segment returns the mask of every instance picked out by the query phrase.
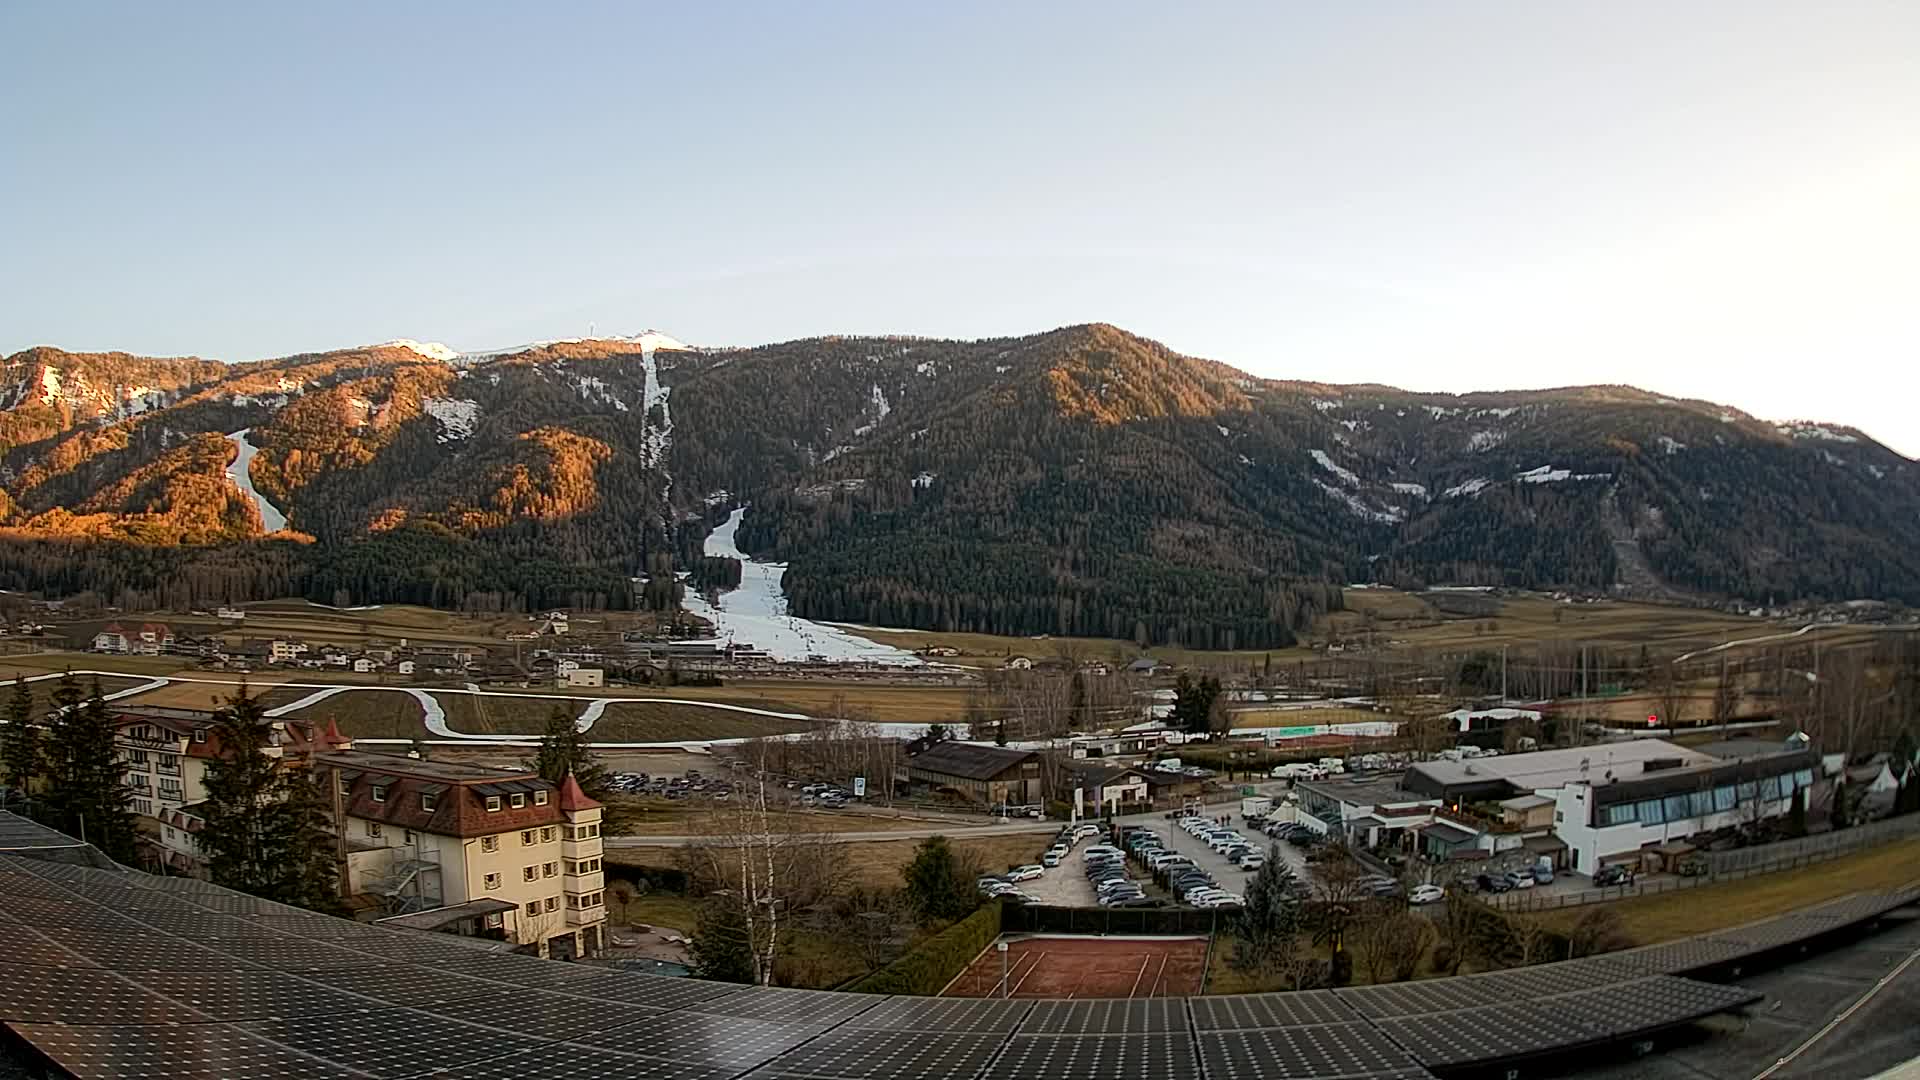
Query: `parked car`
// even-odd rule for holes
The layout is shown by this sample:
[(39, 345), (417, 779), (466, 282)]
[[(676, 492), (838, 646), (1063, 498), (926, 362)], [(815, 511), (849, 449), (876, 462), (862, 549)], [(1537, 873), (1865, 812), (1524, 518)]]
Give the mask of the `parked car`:
[(1045, 868), (1057, 868), (1061, 863), (1065, 854), (1063, 850), (1056, 848), (1050, 848), (1041, 855), (1041, 863)]
[(1253, 871), (1260, 870), (1265, 864), (1266, 856), (1257, 851), (1252, 851), (1243, 855), (1237, 860), (1237, 864), (1242, 870)]
[(1534, 887), (1535, 881), (1531, 871), (1525, 870), (1516, 870), (1507, 872), (1504, 878), (1510, 889), (1529, 889)]
[(1041, 878), (1044, 874), (1044, 866), (1037, 864), (1026, 864), (1012, 869), (1008, 875), (1008, 880), (1016, 883)]
[(1606, 887), (1632, 884), (1634, 876), (1633, 871), (1628, 866), (1616, 864), (1602, 867), (1593, 874), (1593, 884), (1598, 887)]
[(1423, 884), (1415, 887), (1408, 895), (1409, 904), (1422, 905), (1438, 902), (1444, 899), (1445, 891), (1441, 886), (1430, 884)]
[(1480, 891), (1486, 893), (1504, 893), (1513, 887), (1504, 876), (1492, 876), (1483, 873), (1476, 876), (1475, 883)]

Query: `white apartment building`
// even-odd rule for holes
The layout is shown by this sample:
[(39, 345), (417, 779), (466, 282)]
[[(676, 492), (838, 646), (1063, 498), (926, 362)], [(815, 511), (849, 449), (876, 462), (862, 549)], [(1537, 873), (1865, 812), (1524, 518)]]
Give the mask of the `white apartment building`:
[(417, 760), (408, 757), (329, 748), (312, 754), (311, 765), (332, 791), (349, 895), (377, 898), (390, 914), (404, 916), (408, 925), (425, 928), (473, 926), (538, 955), (567, 959), (603, 949), (605, 920), (601, 804), (587, 797), (570, 775), (557, 787), (530, 771)]

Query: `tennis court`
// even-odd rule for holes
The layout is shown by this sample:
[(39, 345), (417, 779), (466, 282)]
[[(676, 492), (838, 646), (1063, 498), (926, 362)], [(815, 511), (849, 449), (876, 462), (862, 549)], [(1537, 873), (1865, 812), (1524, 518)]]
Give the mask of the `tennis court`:
[(1101, 937), (1036, 935), (1002, 939), (1006, 945), (1004, 990), (1002, 982), (1002, 958), (997, 946), (989, 946), (941, 995), (949, 997), (1079, 998), (1141, 998), (1200, 994), (1207, 954), (1207, 940), (1203, 937)]

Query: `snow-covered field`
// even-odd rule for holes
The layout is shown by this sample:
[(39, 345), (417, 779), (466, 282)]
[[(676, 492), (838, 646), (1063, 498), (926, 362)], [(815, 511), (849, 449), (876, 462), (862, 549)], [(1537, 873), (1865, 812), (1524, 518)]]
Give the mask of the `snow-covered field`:
[(230, 433), (225, 437), (237, 447), (236, 459), (227, 467), (227, 475), (257, 507), (265, 532), (272, 533), (287, 528), (287, 520), (284, 514), (264, 498), (255, 488), (250, 477), (250, 463), (258, 452), (248, 439), (250, 428)]
[(737, 509), (708, 535), (703, 549), (706, 556), (739, 559), (742, 565), (741, 587), (719, 594), (716, 605), (690, 591), (684, 602), (689, 611), (712, 622), (718, 639), (752, 645), (781, 660), (797, 661), (815, 657), (917, 667), (924, 661), (910, 652), (867, 640), (839, 627), (789, 616), (781, 582), (785, 564), (759, 562), (745, 555), (737, 546), (736, 535), (746, 510)]

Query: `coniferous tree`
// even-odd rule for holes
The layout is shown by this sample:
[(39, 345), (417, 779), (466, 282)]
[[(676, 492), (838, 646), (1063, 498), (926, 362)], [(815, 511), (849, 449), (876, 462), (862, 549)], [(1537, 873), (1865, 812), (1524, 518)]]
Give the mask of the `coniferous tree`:
[(215, 714), (212, 732), (219, 747), (205, 774), (206, 799), (200, 812), (205, 825), (197, 838), (215, 883), (282, 903), (324, 911), (338, 911), (337, 886), (338, 866), (329, 829), (330, 811), (306, 770), (266, 752), (273, 744), (273, 727), (264, 714), (264, 705), (244, 689)]
[(528, 766), (550, 783), (559, 785), (568, 773), (572, 773), (576, 781), (588, 796), (603, 801), (608, 787), (607, 773), (579, 730), (575, 720), (562, 706), (556, 705), (550, 712), (537, 755)]
[(323, 777), (305, 769), (291, 770), (282, 762), (285, 796), (274, 822), (274, 842), (284, 853), (282, 864), (284, 871), (274, 899), (306, 909), (344, 915), (338, 892), (339, 865), (331, 827), (331, 807), (322, 790)]
[(29, 791), (32, 781), (43, 775), (45, 769), (39, 729), (32, 715), (32, 697), (24, 676), (16, 679), (4, 711), (5, 729), (0, 731), (0, 777), (6, 785), (25, 793)]
[(217, 751), (206, 767), (203, 784), (207, 795), (200, 812), (205, 825), (197, 838), (214, 883), (264, 897), (272, 892), (282, 872), (279, 830), (274, 811), (285, 795), (276, 760), (265, 751), (271, 743), (271, 727), (264, 720), (262, 706), (243, 689), (213, 716), (212, 737), (218, 741)]
[(738, 905), (714, 900), (702, 906), (688, 944), (692, 974), (701, 979), (751, 984), (755, 981), (755, 965), (744, 917)]
[(136, 858), (136, 833), (128, 803), (129, 794), (114, 743), (112, 723), (96, 680), (90, 697), (84, 696), (70, 671), (62, 676), (53, 694), (46, 749), (47, 803), (54, 821), (119, 862), (132, 863)]

